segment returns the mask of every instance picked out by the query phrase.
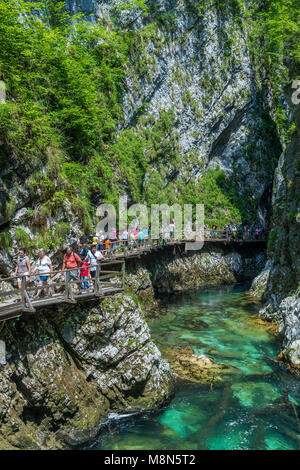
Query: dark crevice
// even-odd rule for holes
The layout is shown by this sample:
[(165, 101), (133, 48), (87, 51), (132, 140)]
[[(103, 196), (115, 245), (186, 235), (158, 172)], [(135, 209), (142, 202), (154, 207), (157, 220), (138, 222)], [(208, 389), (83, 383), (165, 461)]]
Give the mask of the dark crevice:
[(65, 354), (67, 361), (70, 366), (71, 362), (70, 357), (72, 358), (73, 362), (78, 369), (80, 370), (84, 370), (84, 368), (82, 364), (82, 361), (80, 357), (65, 340), (58, 329), (56, 325), (54, 324), (53, 326), (61, 344), (65, 350)]
[(231, 134), (237, 130), (241, 124), (241, 121), (246, 111), (249, 107), (250, 103), (248, 101), (243, 108), (237, 110), (234, 117), (213, 143), (211, 150), (208, 157), (208, 162), (210, 162), (213, 157), (218, 156), (222, 156), (226, 146), (228, 144)]

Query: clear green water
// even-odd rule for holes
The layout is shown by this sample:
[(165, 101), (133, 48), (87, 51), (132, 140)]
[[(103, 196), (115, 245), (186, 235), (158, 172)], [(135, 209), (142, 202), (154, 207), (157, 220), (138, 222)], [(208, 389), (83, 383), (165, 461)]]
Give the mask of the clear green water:
[[(141, 417), (125, 418), (113, 421), (108, 432), (104, 434), (94, 448), (114, 450), (198, 449), (225, 450), (252, 449), (291, 450), (300, 448), (300, 422), (295, 415), (300, 415), (300, 380), (273, 359), (278, 354), (279, 346), (278, 341), (268, 329), (256, 321), (257, 307), (245, 300), (245, 285), (207, 290), (170, 300), (160, 316), (150, 322), (153, 339), (160, 349), (181, 346), (192, 346), (195, 354), (204, 354), (219, 362), (236, 367), (235, 374), (226, 377), (226, 381), (219, 386), (211, 389), (194, 383), (180, 383), (177, 388), (176, 396), (169, 405), (158, 414)], [(295, 408), (288, 402), (294, 402)]]

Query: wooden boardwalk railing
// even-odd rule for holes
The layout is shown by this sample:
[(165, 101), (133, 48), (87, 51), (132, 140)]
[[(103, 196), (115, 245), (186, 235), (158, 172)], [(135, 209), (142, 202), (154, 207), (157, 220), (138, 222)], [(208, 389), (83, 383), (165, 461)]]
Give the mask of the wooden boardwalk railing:
[[(189, 240), (173, 240), (165, 241), (148, 239), (141, 242), (137, 240), (133, 243), (124, 241), (119, 241), (111, 242), (110, 248), (102, 250), (105, 258), (100, 265), (92, 266), (87, 266), (86, 268), (96, 268), (95, 276), (91, 281), (91, 286), (86, 289), (79, 290), (82, 280), (74, 278), (70, 273), (74, 271), (80, 271), (80, 267), (69, 269), (53, 271), (49, 285), (37, 286), (34, 281), (39, 278), (39, 274), (19, 276), (19, 275), (0, 279), (0, 281), (7, 281), (7, 283), (12, 284), (17, 281), (17, 277), (22, 279), (22, 286), (20, 290), (15, 288), (0, 291), (0, 322), (18, 317), (23, 314), (36, 312), (39, 309), (63, 303), (75, 303), (79, 300), (87, 300), (99, 297), (103, 297), (120, 292), (124, 289), (125, 267), (125, 263), (126, 259), (135, 258), (147, 253), (156, 251), (167, 246), (173, 246), (174, 252), (176, 248), (186, 244)], [(248, 244), (265, 242), (265, 239), (249, 240), (238, 239), (234, 240), (227, 238), (206, 238), (204, 243), (241, 244)], [(51, 291), (50, 295), (36, 299), (34, 296), (37, 290), (45, 291), (46, 289)], [(113, 266), (120, 267), (120, 270), (108, 270), (104, 268), (107, 266)], [(223, 230), (218, 232), (223, 234)]]
[[(137, 257), (150, 251), (156, 251), (167, 246), (178, 246), (183, 245), (194, 240), (182, 239), (178, 240), (171, 239), (167, 241), (159, 239), (155, 240), (149, 239), (144, 239), (141, 243), (137, 240), (126, 241), (122, 240), (111, 241), (111, 246), (107, 249), (103, 243), (103, 248), (101, 250), (107, 259), (124, 259), (133, 257)], [(217, 237), (210, 236), (206, 236), (203, 243), (214, 243), (226, 245), (240, 245), (260, 243), (265, 243), (267, 238), (264, 236), (249, 238), (234, 238), (228, 236), (224, 237), (224, 230), (217, 230)], [(82, 244), (81, 247), (86, 247), (90, 248), (93, 244)]]
[[(53, 271), (49, 284), (41, 286), (38, 286), (34, 283), (35, 279), (39, 278), (39, 274), (18, 276), (1, 279), (3, 281), (12, 282), (19, 278), (22, 280), (22, 285), (20, 290), (16, 288), (2, 291), (0, 293), (0, 321), (18, 317), (24, 313), (34, 313), (38, 309), (64, 303), (70, 303), (74, 304), (79, 300), (86, 300), (99, 297), (104, 297), (115, 293), (120, 292), (124, 289), (125, 267), (125, 262), (122, 260), (107, 261), (101, 265), (91, 266), (86, 266), (85, 269), (96, 268), (95, 277), (88, 281), (91, 287), (80, 289), (83, 279), (75, 278), (70, 274), (75, 271), (80, 272), (81, 267), (63, 270)], [(44, 297), (36, 298), (33, 296), (37, 290), (46, 291), (50, 290), (50, 294)], [(102, 269), (107, 265), (119, 266), (121, 270), (112, 270)]]

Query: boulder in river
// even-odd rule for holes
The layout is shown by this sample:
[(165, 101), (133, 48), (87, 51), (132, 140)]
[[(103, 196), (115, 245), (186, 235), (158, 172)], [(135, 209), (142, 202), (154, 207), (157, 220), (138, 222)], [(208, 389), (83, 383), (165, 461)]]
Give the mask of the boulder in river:
[(197, 383), (201, 383), (207, 385), (212, 385), (216, 383), (223, 382), (224, 378), (227, 374), (234, 373), (236, 369), (233, 367), (222, 364), (215, 363), (214, 360), (203, 355), (196, 356), (191, 346), (182, 347), (167, 348), (162, 351), (165, 358), (167, 358), (171, 366), (172, 371), (176, 374), (179, 379)]

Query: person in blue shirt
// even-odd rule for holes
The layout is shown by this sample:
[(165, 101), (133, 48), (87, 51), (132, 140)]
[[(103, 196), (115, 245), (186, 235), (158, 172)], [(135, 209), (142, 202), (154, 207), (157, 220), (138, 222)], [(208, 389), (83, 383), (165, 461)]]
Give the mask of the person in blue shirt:
[(149, 228), (147, 227), (146, 226), (143, 230), (144, 235), (144, 239), (148, 239), (149, 235)]
[(140, 229), (139, 233), (138, 231), (138, 236), (139, 246), (142, 246), (144, 241), (144, 232)]

